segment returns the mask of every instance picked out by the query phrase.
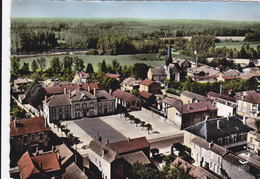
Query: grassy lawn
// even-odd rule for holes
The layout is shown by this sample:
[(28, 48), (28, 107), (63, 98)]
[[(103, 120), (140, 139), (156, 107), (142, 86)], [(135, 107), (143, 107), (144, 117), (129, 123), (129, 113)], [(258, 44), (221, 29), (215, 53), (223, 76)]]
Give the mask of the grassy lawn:
[(226, 46), (224, 47), (230, 48), (234, 48), (232, 49), (236, 48), (239, 52), (241, 48), (244, 44), (245, 45), (248, 44), (256, 50), (258, 45), (260, 45), (260, 42), (223, 42), (219, 43), (216, 43), (216, 47), (221, 47), (219, 48)]
[[(77, 54), (73, 54), (68, 56), (73, 57), (77, 57), (83, 59), (85, 67), (86, 67), (88, 63), (92, 63), (93, 66), (95, 71), (99, 70), (98, 69), (97, 64), (105, 59), (107, 64), (111, 64), (112, 60), (117, 59), (122, 67), (125, 65), (130, 66), (128, 65), (133, 65), (136, 63), (144, 63), (153, 67), (161, 67), (163, 64), (166, 57), (167, 56), (161, 56), (159, 61), (159, 54), (157, 53), (150, 53), (146, 54), (142, 54), (122, 55), (93, 55)], [(59, 57), (60, 61), (62, 62), (64, 57), (68, 55), (54, 55), (52, 56), (42, 56), (45, 57), (47, 61), (47, 65), (46, 69), (51, 66), (50, 65), (50, 60), (54, 57)], [(25, 62), (29, 63), (31, 68), (31, 64), (34, 59), (41, 58), (39, 57), (29, 57), (27, 58), (21, 58), (20, 63), (22, 66), (23, 62)]]

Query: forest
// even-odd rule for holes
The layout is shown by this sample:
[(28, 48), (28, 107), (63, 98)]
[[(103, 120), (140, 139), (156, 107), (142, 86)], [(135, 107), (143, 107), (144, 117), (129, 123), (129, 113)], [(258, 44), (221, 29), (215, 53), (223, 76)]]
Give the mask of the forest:
[[(191, 54), (201, 37), (206, 43), (200, 47), (208, 53), (202, 52), (201, 56), (212, 56), (216, 54), (222, 56), (222, 51), (230, 51), (230, 56), (239, 57), (236, 51), (241, 49), (234, 49), (230, 50), (218, 48), (214, 53), (215, 43), (216, 41), (215, 36), (244, 36), (246, 41), (250, 42), (259, 41), (260, 27), (260, 22), (231, 22), (219, 21), (197, 20), (162, 20), (158, 21), (143, 19), (99, 19), (95, 18), (91, 19), (75, 19), (21, 18), (11, 18), (11, 50), (12, 54), (16, 54), (30, 52), (42, 52), (51, 49), (99, 49), (98, 54), (106, 54), (110, 55), (123, 54), (158, 52), (164, 53), (164, 49), (170, 40), (161, 40), (161, 38), (170, 37), (179, 37), (171, 42), (185, 53)], [(189, 43), (184, 38), (178, 38), (184, 36), (195, 36)]]

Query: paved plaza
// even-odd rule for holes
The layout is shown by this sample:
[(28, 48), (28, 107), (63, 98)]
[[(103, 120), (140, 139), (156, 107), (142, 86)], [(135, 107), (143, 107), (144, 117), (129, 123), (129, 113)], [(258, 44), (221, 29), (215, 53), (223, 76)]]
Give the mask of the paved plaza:
[[(131, 138), (135, 138), (145, 136), (149, 140), (161, 138), (165, 137), (185, 133), (180, 130), (165, 122), (162, 117), (155, 114), (150, 111), (142, 110), (138, 111), (130, 112), (130, 114), (152, 125), (152, 130), (148, 133), (147, 127), (142, 128), (138, 123), (137, 128), (135, 122), (131, 122), (120, 114), (115, 115), (105, 116), (94, 118), (85, 118), (77, 120), (65, 121), (62, 122), (63, 125), (66, 125), (73, 135), (79, 137), (81, 143), (77, 146), (78, 150), (82, 155), (88, 152), (84, 149), (81, 147), (88, 145), (90, 141), (96, 138), (97, 139), (99, 134), (102, 138), (102, 142), (105, 143), (109, 140), (109, 142), (115, 142), (125, 140), (130, 137)], [(54, 132), (60, 136), (66, 136), (60, 132), (51, 124), (51, 127)]]

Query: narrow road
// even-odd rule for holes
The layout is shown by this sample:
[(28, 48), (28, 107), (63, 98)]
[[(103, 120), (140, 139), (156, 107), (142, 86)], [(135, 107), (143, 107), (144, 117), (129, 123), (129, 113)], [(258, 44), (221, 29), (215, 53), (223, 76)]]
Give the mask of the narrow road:
[(180, 134), (164, 137), (156, 139), (149, 140), (149, 142), (151, 146), (151, 148), (156, 148), (161, 149), (166, 148), (175, 143), (179, 143), (177, 142), (183, 143), (184, 139), (184, 133), (183, 133), (181, 134)]

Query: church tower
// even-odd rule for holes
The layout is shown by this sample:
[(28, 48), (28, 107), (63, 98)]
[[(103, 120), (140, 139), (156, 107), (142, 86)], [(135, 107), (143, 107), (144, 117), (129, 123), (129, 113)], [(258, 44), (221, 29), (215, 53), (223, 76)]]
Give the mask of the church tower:
[(172, 63), (172, 58), (171, 51), (171, 47), (169, 43), (167, 54), (166, 61), (165, 63), (167, 67), (170, 63)]

